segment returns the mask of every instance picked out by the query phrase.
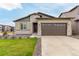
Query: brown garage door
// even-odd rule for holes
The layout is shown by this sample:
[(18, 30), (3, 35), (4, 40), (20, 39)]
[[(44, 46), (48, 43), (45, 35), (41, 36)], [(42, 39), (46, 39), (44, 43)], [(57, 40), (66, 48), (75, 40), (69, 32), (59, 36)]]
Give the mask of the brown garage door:
[(67, 35), (67, 24), (65, 23), (43, 23), (42, 22), (41, 27), (42, 33), (41, 31), (42, 35)]

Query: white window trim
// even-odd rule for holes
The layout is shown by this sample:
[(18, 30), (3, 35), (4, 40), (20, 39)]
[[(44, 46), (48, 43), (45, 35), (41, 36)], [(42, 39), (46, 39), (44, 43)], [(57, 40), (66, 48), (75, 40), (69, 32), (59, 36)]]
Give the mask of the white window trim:
[[(21, 31), (27, 30), (27, 23), (22, 23), (20, 24), (20, 29)], [(21, 24), (23, 25), (23, 28), (21, 29)], [(26, 26), (25, 26), (26, 25)], [(26, 28), (25, 28), (26, 27)]]

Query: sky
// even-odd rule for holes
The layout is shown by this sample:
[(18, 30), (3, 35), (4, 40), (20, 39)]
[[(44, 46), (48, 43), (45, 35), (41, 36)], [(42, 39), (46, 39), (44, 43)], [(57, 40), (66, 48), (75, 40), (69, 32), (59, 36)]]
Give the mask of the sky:
[(32, 13), (37, 12), (42, 12), (50, 15), (53, 16), (57, 17), (63, 12), (69, 11), (69, 10), (78, 5), (79, 5), (79, 4), (73, 3), (0, 3), (0, 24), (7, 25), (9, 25), (14, 26), (15, 24), (13, 21), (26, 16)]

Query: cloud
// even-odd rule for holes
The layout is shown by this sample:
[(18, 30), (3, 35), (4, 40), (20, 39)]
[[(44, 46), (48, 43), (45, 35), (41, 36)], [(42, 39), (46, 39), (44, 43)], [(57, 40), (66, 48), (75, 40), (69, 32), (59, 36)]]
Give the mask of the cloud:
[(34, 4), (34, 7), (35, 5), (38, 9), (36, 10), (41, 11), (42, 11), (46, 13), (48, 13), (55, 16), (60, 16), (58, 15), (62, 12), (64, 12), (68, 11), (77, 5), (79, 5), (79, 4), (75, 3), (65, 3), (67, 4), (63, 3), (43, 3), (45, 4), (41, 3), (37, 3), (39, 4)]
[(0, 3), (0, 8), (3, 8), (7, 10), (11, 10), (19, 8), (22, 8), (22, 5), (19, 3)]
[(66, 3), (58, 3), (60, 4), (54, 3), (43, 3), (45, 4), (41, 3), (37, 3), (39, 4), (33, 4), (38, 7), (37, 8), (40, 10), (44, 10), (48, 11), (46, 10), (50, 11), (54, 9), (58, 9), (62, 8), (66, 10), (64, 11), (66, 11), (72, 8), (77, 5), (79, 5), (79, 4), (75, 3), (72, 4), (72, 3), (67, 4), (69, 3), (64, 4)]

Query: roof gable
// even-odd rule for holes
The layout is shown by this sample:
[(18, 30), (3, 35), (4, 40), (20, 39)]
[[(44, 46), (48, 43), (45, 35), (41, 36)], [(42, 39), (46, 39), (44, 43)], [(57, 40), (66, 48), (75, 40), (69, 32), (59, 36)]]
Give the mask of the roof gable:
[(16, 20), (13, 21), (16, 22), (24, 19), (29, 17), (33, 15), (42, 15), (46, 16), (50, 18), (55, 18), (55, 17), (47, 14), (40, 12), (35, 13), (29, 14), (29, 15)]

